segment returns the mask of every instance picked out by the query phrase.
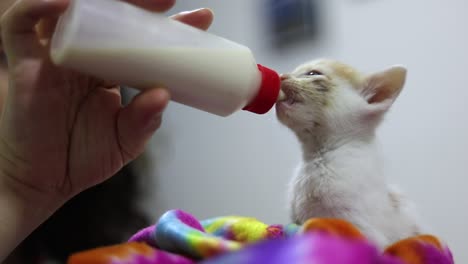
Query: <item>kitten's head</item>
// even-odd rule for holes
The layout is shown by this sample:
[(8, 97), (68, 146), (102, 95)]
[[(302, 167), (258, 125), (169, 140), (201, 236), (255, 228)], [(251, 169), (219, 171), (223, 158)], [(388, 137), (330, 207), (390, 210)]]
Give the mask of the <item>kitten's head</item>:
[(368, 75), (363, 75), (348, 65), (335, 61), (322, 59), (310, 62), (297, 67), (292, 73), (281, 75), (282, 82), (281, 89), (286, 95), (286, 99), (276, 104), (277, 114), (280, 121), (297, 133), (314, 133), (326, 135), (361, 135), (365, 133), (373, 133), (385, 113), (390, 107), (402, 90), (406, 76), (406, 68), (395, 66), (383, 71)]

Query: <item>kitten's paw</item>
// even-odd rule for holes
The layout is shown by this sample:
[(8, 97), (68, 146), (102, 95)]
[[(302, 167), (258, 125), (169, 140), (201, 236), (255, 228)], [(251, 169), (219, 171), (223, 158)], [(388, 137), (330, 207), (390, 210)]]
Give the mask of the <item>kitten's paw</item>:
[(311, 218), (305, 222), (302, 226), (300, 231), (301, 233), (316, 232), (339, 236), (340, 237), (352, 239), (365, 239), (365, 236), (352, 224), (344, 220), (331, 218)]
[(419, 235), (417, 236), (411, 237), (397, 242), (390, 246), (385, 250), (385, 254), (401, 259), (406, 264), (453, 264), (454, 260), (450, 251), (437, 237), (430, 235)]

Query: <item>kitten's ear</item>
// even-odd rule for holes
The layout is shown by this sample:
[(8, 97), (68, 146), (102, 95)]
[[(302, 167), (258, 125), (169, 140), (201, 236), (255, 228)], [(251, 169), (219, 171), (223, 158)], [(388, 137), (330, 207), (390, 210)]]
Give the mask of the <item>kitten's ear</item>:
[(406, 75), (407, 69), (401, 66), (393, 66), (386, 70), (372, 74), (366, 78), (362, 91), (362, 95), (371, 106), (379, 108), (381, 110), (386, 111), (391, 106), (398, 96), (403, 88), (406, 79)]

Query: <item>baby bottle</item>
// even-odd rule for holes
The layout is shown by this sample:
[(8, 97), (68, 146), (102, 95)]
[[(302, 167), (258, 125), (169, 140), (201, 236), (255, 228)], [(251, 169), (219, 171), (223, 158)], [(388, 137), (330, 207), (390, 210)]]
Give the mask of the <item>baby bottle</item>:
[(280, 77), (275, 71), (257, 64), (249, 48), (234, 42), (192, 27), (121, 1), (111, 0), (73, 0), (68, 8), (60, 18), (53, 36), (51, 46), (51, 58), (55, 64), (100, 78), (142, 90), (155, 87), (165, 87), (170, 93), (173, 101), (221, 116), (227, 116), (241, 109), (260, 114), (268, 113), (280, 96)]

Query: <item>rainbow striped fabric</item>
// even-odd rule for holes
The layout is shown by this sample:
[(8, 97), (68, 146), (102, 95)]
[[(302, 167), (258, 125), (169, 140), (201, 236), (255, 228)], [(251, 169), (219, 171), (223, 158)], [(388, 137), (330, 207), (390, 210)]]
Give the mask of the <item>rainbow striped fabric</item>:
[(370, 242), (350, 223), (337, 219), (311, 219), (301, 226), (293, 225), (268, 225), (253, 218), (234, 216), (221, 217), (200, 221), (191, 215), (181, 210), (173, 210), (164, 214), (156, 225), (145, 228), (134, 235), (127, 243), (80, 252), (71, 256), (68, 264), (189, 264), (193, 263), (214, 264), (256, 264), (260, 263), (279, 264), (439, 264), (453, 264), (454, 260), (448, 247), (435, 237), (430, 235), (423, 235), (402, 240), (392, 245), (382, 252)]

